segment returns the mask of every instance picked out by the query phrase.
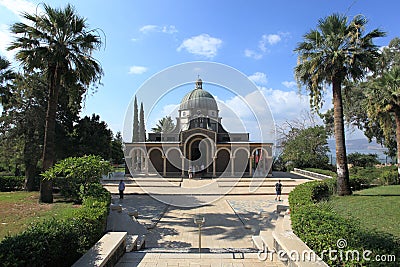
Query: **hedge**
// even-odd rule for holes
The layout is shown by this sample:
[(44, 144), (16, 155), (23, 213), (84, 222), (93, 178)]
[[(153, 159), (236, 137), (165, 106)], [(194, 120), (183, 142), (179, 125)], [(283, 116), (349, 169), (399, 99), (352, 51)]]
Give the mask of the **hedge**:
[(25, 177), (21, 176), (0, 176), (0, 191), (3, 192), (15, 191), (22, 190), (24, 187)]
[[(106, 223), (111, 197), (109, 192), (97, 184), (93, 184), (91, 190), (85, 197), (81, 206), (71, 217), (62, 219), (50, 219), (34, 224), (22, 233), (15, 236), (6, 237), (0, 244), (0, 258), (1, 266), (70, 266), (76, 261), (92, 246), (101, 238), (106, 228)], [(93, 196), (89, 193), (92, 192)]]
[[(357, 221), (344, 218), (334, 212), (328, 200), (331, 192), (333, 178), (322, 181), (315, 181), (302, 184), (296, 187), (289, 195), (289, 201), (291, 213), (292, 228), (297, 236), (319, 255), (321, 256), (323, 251), (338, 250), (337, 244), (338, 240), (343, 239), (347, 240), (347, 245), (343, 250), (348, 251), (355, 250), (359, 251), (361, 256), (359, 261), (355, 260), (353, 261), (347, 260), (338, 256), (336, 259), (332, 258), (326, 253), (323, 254), (323, 259), (329, 266), (390, 266), (390, 262), (382, 263), (362, 260), (362, 252), (368, 249), (373, 251), (371, 258), (375, 255), (396, 255), (397, 260), (400, 256), (399, 248), (400, 243), (391, 236), (385, 233), (366, 231), (362, 229)], [(392, 263), (394, 267), (396, 263)]]

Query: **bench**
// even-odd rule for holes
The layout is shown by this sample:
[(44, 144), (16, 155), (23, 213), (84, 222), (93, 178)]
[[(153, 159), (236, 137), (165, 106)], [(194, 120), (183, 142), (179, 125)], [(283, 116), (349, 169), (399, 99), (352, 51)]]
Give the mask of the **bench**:
[(75, 267), (98, 266), (98, 267), (107, 266), (114, 266), (122, 256), (125, 252), (126, 248), (126, 242), (127, 232), (108, 232), (76, 262), (71, 266)]

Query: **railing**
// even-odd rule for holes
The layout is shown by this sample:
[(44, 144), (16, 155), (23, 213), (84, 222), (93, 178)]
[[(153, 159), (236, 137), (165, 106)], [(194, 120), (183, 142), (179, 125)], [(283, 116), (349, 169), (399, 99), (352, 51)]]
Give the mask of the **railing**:
[(328, 179), (332, 179), (332, 176), (325, 175), (309, 171), (296, 168), (295, 167), (293, 172), (296, 174), (302, 175), (313, 179), (322, 179), (320, 180)]

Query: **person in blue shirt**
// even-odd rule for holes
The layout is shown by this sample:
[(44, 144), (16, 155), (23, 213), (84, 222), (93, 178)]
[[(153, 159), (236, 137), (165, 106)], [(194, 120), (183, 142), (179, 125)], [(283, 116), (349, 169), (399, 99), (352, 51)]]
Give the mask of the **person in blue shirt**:
[(123, 199), (124, 196), (125, 184), (123, 180), (120, 180), (119, 186), (118, 187), (120, 198), (121, 199)]

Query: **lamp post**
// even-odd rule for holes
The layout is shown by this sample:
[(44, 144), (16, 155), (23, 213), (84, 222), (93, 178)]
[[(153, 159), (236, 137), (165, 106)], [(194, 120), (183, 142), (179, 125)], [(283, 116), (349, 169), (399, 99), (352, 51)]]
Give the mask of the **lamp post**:
[(204, 216), (196, 215), (194, 218), (194, 223), (198, 225), (199, 231), (199, 253), (201, 253), (201, 229), (205, 222), (205, 220)]

